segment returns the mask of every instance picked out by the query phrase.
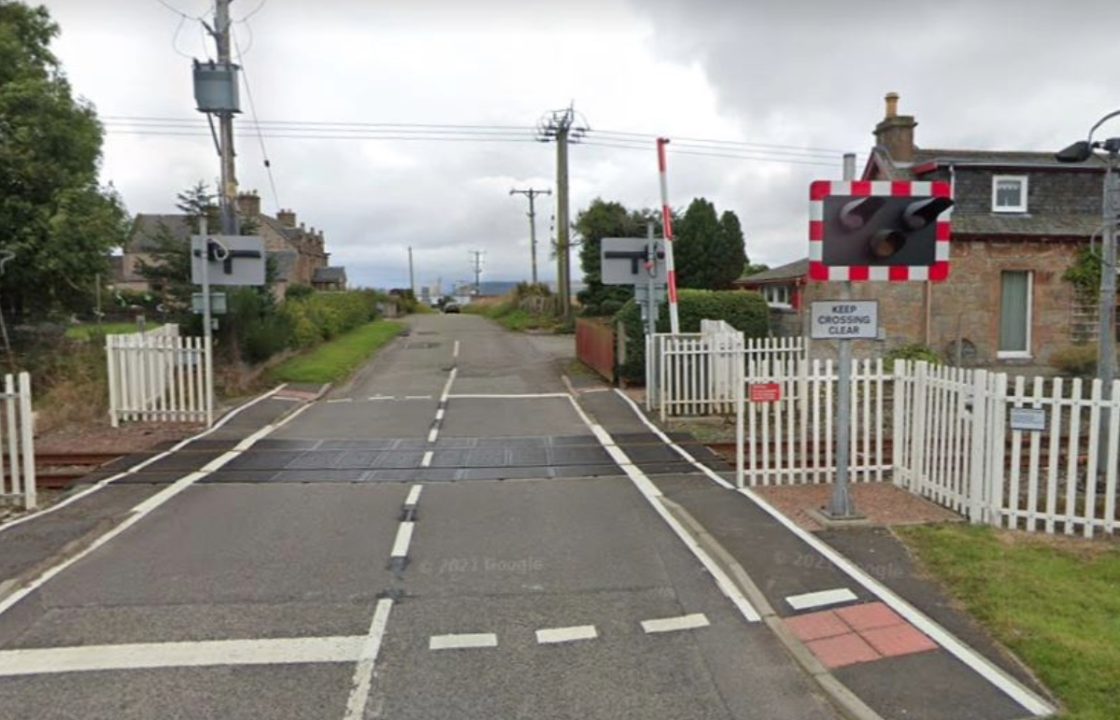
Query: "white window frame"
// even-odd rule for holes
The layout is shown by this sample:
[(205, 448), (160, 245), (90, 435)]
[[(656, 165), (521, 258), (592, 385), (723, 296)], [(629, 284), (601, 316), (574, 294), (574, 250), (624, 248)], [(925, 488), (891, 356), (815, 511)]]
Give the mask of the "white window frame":
[[(769, 307), (783, 309), (792, 309), (793, 286), (775, 283), (763, 286), (763, 296)], [(771, 296), (780, 296), (782, 295), (786, 296), (786, 301), (774, 300)]]
[[(991, 199), (992, 212), (999, 213), (1024, 213), (1028, 211), (1028, 201), (1029, 179), (1028, 175), (994, 175), (992, 181), (992, 201)], [(1020, 204), (1013, 206), (1001, 206), (997, 204), (997, 190), (998, 186), (1001, 181), (1016, 181), (1020, 183), (1021, 192), (1020, 196), (1021, 200)]]
[[(1034, 270), (1008, 270), (1008, 272), (1025, 272), (1027, 276), (1027, 287), (1026, 298), (1027, 302), (1026, 313), (1025, 351), (1011, 351), (997, 350), (997, 359), (1029, 359), (1033, 358), (1032, 351), (1033, 301), (1033, 294)], [(997, 349), (1000, 339), (997, 335)], [(1000, 312), (1002, 313), (1002, 306)]]

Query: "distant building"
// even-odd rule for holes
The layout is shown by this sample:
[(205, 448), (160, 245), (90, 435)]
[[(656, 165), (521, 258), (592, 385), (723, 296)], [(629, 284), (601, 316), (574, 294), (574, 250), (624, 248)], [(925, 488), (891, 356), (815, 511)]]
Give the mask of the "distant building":
[[(242, 193), (238, 198), (238, 209), (243, 221), (255, 224), (263, 241), (268, 259), (274, 265), (276, 275), (273, 293), (280, 299), (292, 285), (304, 285), (324, 290), (344, 290), (347, 282), (344, 268), (330, 265), (323, 232), (297, 223), (296, 214), (290, 210), (280, 210), (274, 218), (261, 212), (260, 199), (256, 193)], [(153, 254), (158, 236), (164, 231), (179, 242), (189, 243), (191, 229), (188, 216), (184, 214), (139, 214), (135, 219), (131, 234), (122, 256), (111, 258), (114, 286), (120, 289), (148, 291), (148, 283), (139, 272), (142, 263), (155, 263)]]

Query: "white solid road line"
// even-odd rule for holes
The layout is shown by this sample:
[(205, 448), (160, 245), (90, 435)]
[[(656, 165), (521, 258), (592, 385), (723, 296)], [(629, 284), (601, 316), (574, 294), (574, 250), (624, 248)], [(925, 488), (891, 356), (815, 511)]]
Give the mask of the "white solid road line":
[[(738, 490), (792, 533), (900, 615), (957, 659), (975, 671), (1035, 716), (1044, 717), (1051, 715), (1056, 711), (1046, 701), (877, 580), (868, 574), (832, 547), (799, 526), (747, 487)], [(697, 469), (715, 482), (728, 489), (734, 489), (733, 485), (702, 464), (691, 460)], [(665, 438), (630, 399), (616, 389), (618, 393), (631, 407), (635, 414), (658, 434)], [(692, 459), (682, 448), (669, 443), (684, 459)]]
[(550, 398), (565, 399), (569, 397), (568, 393), (525, 393), (521, 394), (460, 394), (450, 395), (448, 399), (493, 399), (497, 400), (512, 399), (546, 399)]
[(454, 634), (431, 636), (429, 643), (429, 650), (466, 649), (494, 647), (498, 645), (497, 636), (492, 633), (480, 633), (476, 634)]
[(191, 443), (215, 432), (243, 411), (263, 401), (273, 397), (288, 385), (284, 383), (230, 411), (210, 428), (181, 441), (169, 449), (153, 456), (126, 470), (97, 482), (90, 487), (44, 509), (12, 520), (0, 525), (0, 532), (55, 512), (89, 495), (122, 478), (135, 473), (179, 450)]
[(597, 630), (594, 625), (578, 626), (541, 629), (536, 631), (536, 637), (539, 644), (548, 644), (563, 643), (598, 638)]
[(352, 686), (343, 720), (360, 720), (364, 717), (365, 709), (371, 689), (374, 668), (386, 629), (389, 615), (393, 602), (391, 598), (383, 598), (378, 601), (368, 634), (364, 640), (360, 659), (353, 675)]
[(425, 468), (430, 466), (433, 458), (433, 451), (429, 451), (431, 450), (425, 452), (422, 458), (421, 463), (421, 467)]
[(846, 588), (833, 589), (790, 596), (785, 597), (786, 602), (795, 610), (801, 610), (854, 601), (858, 599), (852, 591)]
[(344, 403), (348, 403), (353, 402), (353, 398), (337, 398), (333, 399), (330, 399), (326, 401), (329, 404)]
[[(405, 506), (413, 506), (417, 505), (420, 496), (423, 489), (422, 485), (417, 484), (412, 486), (408, 495), (405, 501)], [(425, 454), (430, 456), (431, 451)]]
[(265, 426), (240, 442), (233, 451), (227, 452), (201, 470), (190, 473), (132, 508), (127, 518), (95, 539), (82, 550), (46, 570), (0, 602), (0, 614), (5, 612), (21, 600), (67, 568), (81, 560), (146, 517), (151, 512), (211, 473), (267, 435), (291, 421), (311, 407), (314, 403), (307, 403), (278, 422)]
[(411, 521), (404, 521), (400, 523), (396, 537), (391, 552), (391, 558), (402, 558), (407, 557), (409, 547), (413, 533), (415, 523)]
[(41, 674), (180, 667), (354, 662), (360, 659), (366, 636), (342, 636), (270, 639), (197, 641), (24, 649), (0, 651), (0, 677)]
[[(633, 464), (622, 450), (618, 448), (612, 437), (598, 424), (594, 423), (579, 404), (573, 393), (568, 396), (575, 411), (617, 463), (663, 520), (701, 563), (709, 573), (721, 591), (734, 605), (748, 622), (761, 622), (761, 616), (723, 569), (719, 566), (682, 525), (679, 520), (670, 513), (659, 499), (662, 494), (653, 482), (638, 467)], [(570, 380), (564, 375), (565, 383), (570, 387)]]
[(429, 395), (413, 395), (404, 397), (405, 400), (431, 400), (433, 396)]
[(646, 620), (641, 622), (642, 629), (648, 634), (670, 632), (707, 627), (709, 622), (706, 616), (701, 612), (682, 616), (659, 619)]

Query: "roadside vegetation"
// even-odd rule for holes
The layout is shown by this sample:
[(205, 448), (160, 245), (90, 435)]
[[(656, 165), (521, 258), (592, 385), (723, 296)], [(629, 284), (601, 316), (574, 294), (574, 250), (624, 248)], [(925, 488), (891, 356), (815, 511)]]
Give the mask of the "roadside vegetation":
[(473, 301), (464, 307), (464, 312), (482, 315), (496, 321), (507, 329), (518, 332), (531, 331), (560, 333), (572, 331), (571, 323), (567, 322), (561, 317), (557, 297), (543, 284), (520, 283), (514, 291), (501, 298), (486, 298)]
[(404, 330), (404, 325), (391, 321), (380, 320), (362, 326), (321, 345), (307, 353), (287, 359), (268, 372), (269, 379), (276, 382), (320, 383), (341, 381), (348, 377), (378, 350), (387, 344)]
[(1088, 541), (1072, 538), (1036, 535), (954, 524), (905, 528), (896, 530), (927, 568), (971, 614), (987, 626), (995, 637), (1025, 661), (1066, 706), (1069, 720), (1109, 720), (1116, 717), (1120, 677), (1120, 548), (1114, 541)]
[[(80, 325), (74, 325), (66, 329), (65, 337), (72, 340), (85, 341), (99, 340), (108, 334), (132, 334), (140, 331), (139, 325), (135, 322), (110, 322), (100, 324), (92, 323)], [(152, 330), (160, 327), (162, 323), (151, 323), (146, 326), (145, 330)]]

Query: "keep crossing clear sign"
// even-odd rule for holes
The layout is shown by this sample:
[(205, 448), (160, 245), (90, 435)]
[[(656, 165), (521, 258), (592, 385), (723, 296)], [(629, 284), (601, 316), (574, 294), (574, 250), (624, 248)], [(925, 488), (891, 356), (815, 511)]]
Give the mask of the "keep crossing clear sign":
[(838, 300), (811, 302), (811, 339), (862, 339), (875, 340), (879, 337), (878, 301), (856, 301)]

